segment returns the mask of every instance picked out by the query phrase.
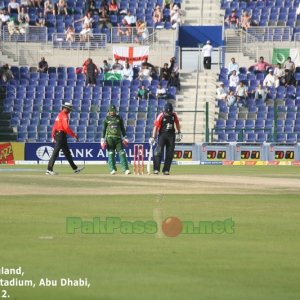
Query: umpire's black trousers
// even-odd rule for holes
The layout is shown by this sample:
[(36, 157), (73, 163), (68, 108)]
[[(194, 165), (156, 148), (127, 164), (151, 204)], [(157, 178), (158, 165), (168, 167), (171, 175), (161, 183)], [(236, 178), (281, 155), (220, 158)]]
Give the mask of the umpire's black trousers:
[(171, 164), (173, 159), (175, 146), (175, 133), (163, 133), (159, 135), (158, 139), (158, 143), (156, 148), (154, 152), (154, 170), (160, 171), (160, 167), (163, 154), (165, 148), (165, 159), (164, 166), (162, 172), (169, 172), (170, 170)]
[(60, 150), (62, 150), (65, 156), (73, 170), (76, 170), (77, 168), (78, 167), (74, 164), (72, 156), (67, 143), (67, 135), (62, 131), (60, 131), (56, 133), (55, 138), (56, 144), (53, 152), (48, 164), (48, 169), (49, 171), (53, 171), (53, 167), (56, 160), (59, 154)]

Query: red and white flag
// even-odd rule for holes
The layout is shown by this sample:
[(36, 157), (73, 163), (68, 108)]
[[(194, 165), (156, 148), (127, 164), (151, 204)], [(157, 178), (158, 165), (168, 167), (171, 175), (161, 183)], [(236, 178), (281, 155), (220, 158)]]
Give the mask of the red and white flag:
[(115, 46), (114, 45), (113, 50), (114, 59), (119, 59), (120, 63), (125, 62), (126, 58), (127, 59), (129, 60), (129, 64), (138, 65), (142, 63), (145, 59), (148, 59), (149, 53), (149, 46), (139, 46), (135, 47), (121, 46)]

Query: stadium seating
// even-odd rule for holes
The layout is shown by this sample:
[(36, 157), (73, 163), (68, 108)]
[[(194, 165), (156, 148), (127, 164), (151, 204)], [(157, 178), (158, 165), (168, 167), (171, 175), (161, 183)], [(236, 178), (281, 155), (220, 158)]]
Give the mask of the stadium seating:
[[(61, 109), (62, 105), (65, 101), (72, 101), (74, 109), (70, 121), (70, 125), (78, 134), (80, 141), (94, 142), (99, 142), (102, 134), (102, 121), (106, 115), (109, 104), (115, 104), (124, 120), (128, 136), (131, 142), (141, 142), (150, 137), (155, 117), (158, 112), (162, 110), (166, 100), (164, 99), (156, 99), (152, 94), (149, 100), (136, 100), (136, 93), (137, 89), (141, 83), (136, 79), (131, 82), (126, 80), (114, 84), (105, 81), (100, 73), (100, 84), (94, 87), (85, 86), (85, 77), (81, 74), (75, 74), (75, 68), (55, 67), (49, 68), (49, 73), (29, 72), (29, 67), (12, 67), (14, 74), (18, 74), (19, 80), (12, 81), (7, 86), (7, 92), (3, 107), (4, 111), (12, 113), (11, 125), (17, 127), (18, 136), (17, 141), (36, 141), (40, 142), (51, 141), (51, 132), (55, 117)], [(148, 85), (155, 96), (158, 80), (154, 80), (151, 82), (142, 82)], [(175, 100), (176, 94), (176, 88), (172, 87), (169, 90), (170, 98)]]
[[(282, 1), (278, 0), (256, 1), (249, 1), (251, 2), (232, 0), (234, 1), (221, 0), (221, 8), (225, 10), (225, 19), (229, 16), (232, 10), (236, 8), (237, 15), (240, 17), (243, 11), (247, 11), (252, 17), (252, 21), (256, 23), (259, 26), (284, 26), (281, 28), (266, 28), (264, 32), (261, 32), (257, 38), (262, 41), (267, 39), (270, 41), (288, 41), (290, 38), (290, 28), (293, 35), (299, 32), (300, 19), (296, 14), (296, 10), (300, 2), (299, 0), (288, 0)], [(228, 24), (225, 24), (225, 28), (227, 28)]]

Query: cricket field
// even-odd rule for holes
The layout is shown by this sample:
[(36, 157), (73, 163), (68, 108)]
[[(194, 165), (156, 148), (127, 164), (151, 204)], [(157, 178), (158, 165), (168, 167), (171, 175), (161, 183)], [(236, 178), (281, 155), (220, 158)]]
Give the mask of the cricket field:
[[(0, 299), (38, 300), (200, 300), (300, 300), (300, 168), (295, 166), (172, 166), (171, 176), (155, 175), (124, 175), (120, 173), (114, 176), (108, 174), (107, 166), (87, 166), (81, 174), (74, 174), (68, 165), (55, 166), (58, 176), (45, 176), (45, 166), (6, 165), (0, 167)], [(167, 235), (174, 230), (166, 220), (171, 217), (177, 222), (174, 237)]]

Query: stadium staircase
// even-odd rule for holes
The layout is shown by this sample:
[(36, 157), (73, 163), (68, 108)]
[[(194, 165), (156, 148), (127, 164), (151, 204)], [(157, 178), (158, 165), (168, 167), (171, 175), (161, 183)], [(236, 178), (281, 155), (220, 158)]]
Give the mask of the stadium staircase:
[(210, 70), (205, 72), (200, 72), (198, 81), (199, 83), (197, 92), (197, 72), (189, 73), (181, 73), (181, 90), (176, 96), (178, 114), (181, 122), (182, 130), (184, 137), (182, 142), (186, 143), (201, 142), (205, 142), (206, 122), (206, 117), (205, 110), (207, 101), (209, 104), (209, 128), (213, 128), (214, 126), (216, 114), (215, 98), (217, 71)]
[(223, 18), (224, 14), (220, 8), (220, 1), (216, 0), (185, 0), (182, 5), (185, 12), (184, 24), (187, 25), (221, 25), (223, 22)]

